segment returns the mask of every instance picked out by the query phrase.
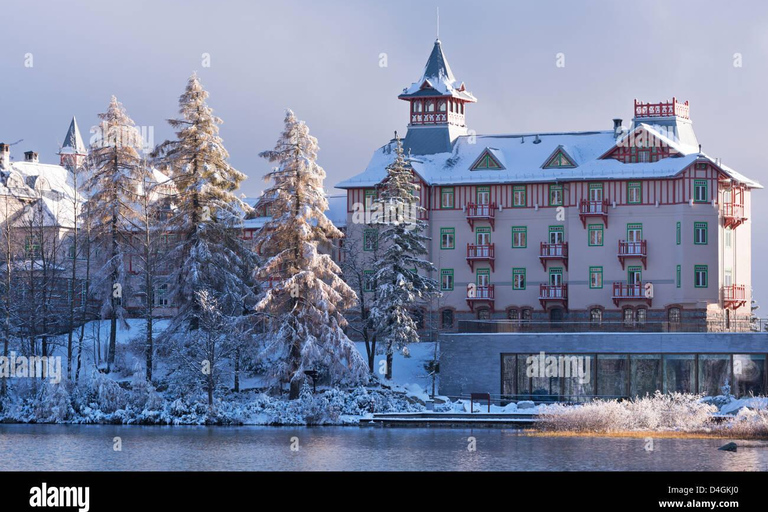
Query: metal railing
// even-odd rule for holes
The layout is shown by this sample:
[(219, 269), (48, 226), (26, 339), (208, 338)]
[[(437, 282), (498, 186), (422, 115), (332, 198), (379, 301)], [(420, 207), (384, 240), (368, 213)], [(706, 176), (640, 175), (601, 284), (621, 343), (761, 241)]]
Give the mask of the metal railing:
[(716, 320), (689, 320), (677, 322), (648, 320), (642, 321), (605, 320), (601, 321), (535, 321), (518, 319), (514, 320), (458, 320), (458, 333), (505, 333), (528, 332), (536, 333), (543, 332), (660, 332), (732, 332), (739, 333), (760, 332), (768, 334), (768, 318), (749, 320), (744, 319)]

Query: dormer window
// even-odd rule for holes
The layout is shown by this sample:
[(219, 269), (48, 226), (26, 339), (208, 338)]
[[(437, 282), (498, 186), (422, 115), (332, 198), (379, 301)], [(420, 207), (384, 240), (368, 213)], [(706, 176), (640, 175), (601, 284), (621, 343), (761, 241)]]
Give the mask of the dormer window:
[(493, 154), (490, 148), (486, 148), (477, 160), (473, 164), (470, 168), (472, 170), (500, 170), (504, 168), (498, 157)]
[(439, 103), (439, 107), (438, 107), (440, 112), (446, 112), (446, 102), (445, 100), (441, 100)]
[(421, 113), (422, 111), (422, 102), (421, 100), (417, 100), (413, 102), (413, 112), (416, 113)]
[(563, 146), (559, 146), (548, 159), (542, 167), (545, 169), (572, 168), (577, 167), (573, 159), (571, 159), (562, 147)]

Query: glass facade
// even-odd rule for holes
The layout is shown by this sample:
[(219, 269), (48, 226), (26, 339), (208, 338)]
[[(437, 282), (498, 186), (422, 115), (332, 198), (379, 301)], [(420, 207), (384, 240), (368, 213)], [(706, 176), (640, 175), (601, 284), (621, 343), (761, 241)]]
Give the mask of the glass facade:
[(658, 390), (664, 392), (701, 393), (711, 396), (722, 394), (722, 388), (727, 381), (731, 386), (731, 393), (737, 397), (766, 394), (766, 355), (761, 354), (527, 354), (506, 353), (501, 355), (501, 390), (504, 400), (519, 400), (583, 402), (595, 397), (612, 398), (641, 397), (654, 394)]

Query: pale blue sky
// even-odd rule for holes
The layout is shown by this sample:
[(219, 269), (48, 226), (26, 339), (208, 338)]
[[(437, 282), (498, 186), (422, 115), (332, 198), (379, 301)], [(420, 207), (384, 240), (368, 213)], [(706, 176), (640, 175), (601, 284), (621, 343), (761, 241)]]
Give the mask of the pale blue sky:
[[(15, 159), (28, 149), (39, 151), (42, 161), (53, 162), (72, 115), (77, 115), (84, 139), (114, 93), (139, 125), (154, 127), (156, 143), (171, 135), (164, 119), (176, 115), (177, 100), (191, 71), (197, 71), (211, 95), (209, 103), (226, 122), (220, 129), (234, 165), (250, 177), (242, 189), (250, 196), (260, 192), (268, 165), (256, 153), (274, 145), (287, 106), (308, 123), (321, 145), (320, 162), (328, 172), (328, 187), (364, 169), (371, 152), (390, 138), (394, 130), (405, 132), (408, 106), (395, 98), (402, 88), (418, 79), (435, 37), (435, 6), (441, 7), (440, 37), (454, 73), (480, 101), (467, 110), (469, 127), (483, 133), (610, 129), (613, 116), (630, 121), (633, 98), (654, 102), (674, 96), (691, 102), (691, 118), (704, 151), (737, 170), (768, 185), (768, 172), (763, 165), (768, 74), (768, 6), (761, 2), (677, 1), (616, 2), (612, 1), (333, 1), (177, 1), (135, 0), (131, 2), (84, 0), (26, 2), (4, 1), (0, 37), (0, 142), (24, 141), (11, 149)], [(768, 317), (768, 269), (761, 261), (768, 248), (763, 226), (768, 217), (768, 191), (756, 192), (753, 220), (755, 291)], [(565, 68), (554, 66), (557, 52), (565, 53)], [(211, 54), (211, 68), (202, 67), (202, 53)], [(379, 67), (379, 54), (387, 53), (388, 67)], [(26, 53), (33, 54), (33, 68), (24, 67)], [(734, 67), (734, 53), (742, 54), (742, 67)]]

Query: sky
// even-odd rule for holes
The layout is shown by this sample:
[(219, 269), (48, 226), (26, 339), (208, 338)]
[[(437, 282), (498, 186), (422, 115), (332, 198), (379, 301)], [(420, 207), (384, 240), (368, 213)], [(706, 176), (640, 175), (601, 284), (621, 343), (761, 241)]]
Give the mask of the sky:
[[(241, 191), (252, 197), (261, 191), (269, 164), (257, 154), (275, 145), (287, 107), (305, 121), (321, 146), (319, 161), (327, 173), (327, 189), (364, 169), (372, 152), (398, 132), (405, 134), (409, 106), (396, 96), (420, 76), (436, 36), (436, 7), (440, 8), (440, 39), (453, 72), (479, 100), (467, 108), (467, 124), (479, 134), (611, 129), (614, 116), (630, 121), (634, 99), (656, 102), (673, 97), (690, 101), (694, 128), (705, 152), (744, 174), (768, 185), (768, 171), (763, 165), (764, 121), (768, 112), (768, 5), (759, 1), (659, 1), (629, 2), (574, 0), (530, 2), (502, 0), (452, 1), (320, 1), (134, 0), (129, 3), (103, 0), (37, 1), (4, 0), (0, 38), (0, 142), (22, 141), (11, 148), (13, 158), (22, 160), (24, 150), (38, 151), (42, 162), (58, 162), (56, 155), (72, 116), (77, 116), (85, 142), (113, 94), (123, 103), (132, 119), (159, 143), (173, 135), (165, 120), (177, 116), (178, 98), (194, 70), (210, 93), (209, 104), (224, 121), (220, 131), (235, 167), (249, 176)], [(762, 226), (768, 218), (767, 190), (753, 194), (753, 286), (763, 316), (768, 316), (768, 268), (759, 255), (768, 254), (768, 240)], [(564, 54), (564, 67), (556, 66), (559, 53)]]

